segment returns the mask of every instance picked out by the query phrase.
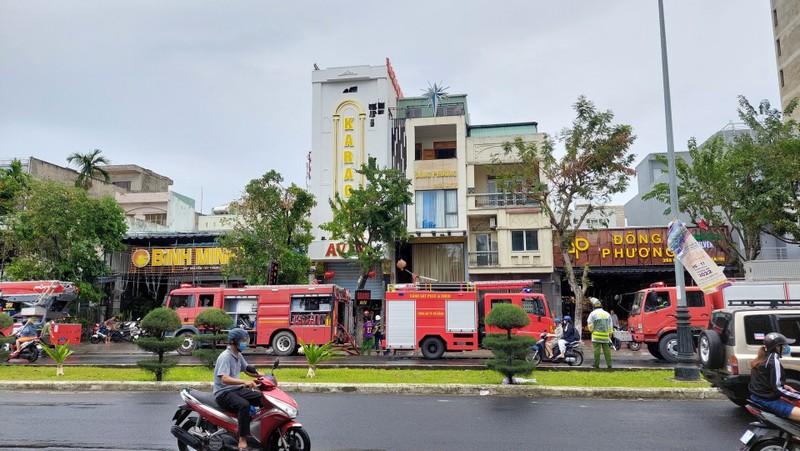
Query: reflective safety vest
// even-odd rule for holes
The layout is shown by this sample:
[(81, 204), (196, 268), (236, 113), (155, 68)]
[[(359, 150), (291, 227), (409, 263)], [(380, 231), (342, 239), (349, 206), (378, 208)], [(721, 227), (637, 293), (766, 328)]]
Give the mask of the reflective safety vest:
[(610, 314), (601, 308), (599, 308), (592, 311), (587, 320), (589, 330), (592, 332), (592, 341), (594, 342), (609, 343), (613, 329), (612, 320)]

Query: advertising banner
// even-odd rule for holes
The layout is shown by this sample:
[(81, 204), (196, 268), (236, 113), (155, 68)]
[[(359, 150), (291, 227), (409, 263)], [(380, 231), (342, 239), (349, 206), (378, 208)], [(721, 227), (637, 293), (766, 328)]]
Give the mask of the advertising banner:
[(721, 268), (714, 263), (705, 250), (696, 240), (681, 221), (675, 220), (669, 224), (668, 239), (668, 247), (680, 261), (700, 288), (706, 293), (711, 293), (730, 285)]

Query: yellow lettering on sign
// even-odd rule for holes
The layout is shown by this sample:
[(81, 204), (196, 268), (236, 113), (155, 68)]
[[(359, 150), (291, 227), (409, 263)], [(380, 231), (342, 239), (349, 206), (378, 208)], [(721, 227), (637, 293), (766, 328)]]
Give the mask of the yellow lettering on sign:
[(175, 251), (175, 257), (173, 263), (176, 266), (183, 265), (187, 266), (192, 264), (192, 255), (190, 249), (179, 249)]
[(648, 235), (639, 235), (639, 244), (648, 244), (649, 239)]
[(151, 259), (152, 257), (151, 265), (154, 266), (163, 266), (163, 250), (161, 249), (153, 249), (151, 253)]
[(344, 178), (342, 178), (346, 181), (348, 180), (352, 181), (353, 179), (354, 181), (352, 168), (348, 167), (345, 169)]
[(352, 164), (353, 162), (353, 152), (349, 150), (345, 150), (343, 154), (343, 160), (345, 164)]
[(665, 252), (668, 257), (673, 258), (674, 256), (674, 252), (667, 248), (666, 250), (665, 248)]
[(344, 146), (347, 147), (353, 147), (353, 141), (352, 134), (346, 134), (345, 137), (345, 141)]
[(636, 239), (635, 235), (631, 234), (629, 234), (625, 236), (625, 242), (628, 244), (634, 244), (636, 243)]
[(614, 251), (614, 258), (624, 258), (624, 253), (623, 249), (619, 249), (615, 248)]
[(580, 237), (575, 239), (573, 243), (569, 252), (575, 254), (577, 260), (579, 257), (579, 252), (586, 251), (589, 247), (589, 241), (585, 238)]
[(611, 252), (611, 250), (607, 248), (602, 248), (601, 251), (601, 258), (605, 258), (609, 256)]
[(645, 247), (641, 247), (643, 248), (639, 248), (638, 253), (639, 257), (642, 258), (648, 258), (650, 253), (650, 249)]
[(659, 233), (654, 233), (651, 239), (653, 244), (660, 244), (662, 243), (661, 234)]
[(351, 184), (345, 184), (344, 187), (344, 193), (345, 197), (349, 197), (351, 196), (352, 186)]
[(344, 129), (347, 130), (353, 130), (353, 117), (345, 117), (344, 120)]
[(614, 236), (613, 234), (613, 244), (617, 245), (621, 245), (623, 243), (623, 239), (621, 235), (619, 235), (615, 234)]
[(661, 248), (653, 248), (652, 255), (653, 253), (653, 257), (655, 257), (659, 258), (663, 257), (663, 249)]

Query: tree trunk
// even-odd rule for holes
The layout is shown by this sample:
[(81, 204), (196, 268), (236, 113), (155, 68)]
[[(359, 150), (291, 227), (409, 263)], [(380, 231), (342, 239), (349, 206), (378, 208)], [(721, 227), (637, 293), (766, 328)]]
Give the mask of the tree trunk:
[(57, 365), (57, 376), (64, 376), (63, 365), (59, 365), (61, 364)]
[[(569, 249), (562, 249), (562, 254), (565, 264), (566, 275), (567, 275), (569, 285), (575, 297), (575, 309), (574, 313), (573, 324), (577, 329), (579, 334), (582, 334), (582, 318), (583, 300), (587, 286), (579, 284), (569, 254)], [(586, 281), (586, 273), (582, 277), (582, 282)], [(585, 268), (584, 272), (588, 270)]]
[[(355, 317), (355, 330), (353, 335), (355, 343), (356, 349), (361, 349), (363, 342), (363, 309), (357, 305), (357, 301), (353, 300), (353, 306)], [(367, 275), (363, 273), (359, 277), (357, 288), (359, 290), (363, 289), (366, 284), (367, 279)]]

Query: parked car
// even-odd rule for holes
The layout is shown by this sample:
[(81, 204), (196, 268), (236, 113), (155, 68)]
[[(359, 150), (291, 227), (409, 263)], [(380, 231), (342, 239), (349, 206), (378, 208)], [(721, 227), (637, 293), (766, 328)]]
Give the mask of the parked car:
[[(749, 396), (750, 364), (755, 358), (766, 334), (772, 332), (779, 332), (791, 339), (800, 339), (800, 308), (778, 307), (774, 308), (766, 307), (743, 308), (729, 307), (712, 312), (707, 330), (701, 332), (698, 343), (698, 349), (704, 378), (739, 406), (744, 406)], [(800, 391), (800, 340), (791, 346), (791, 354), (783, 357), (781, 361), (786, 373), (787, 384)]]

